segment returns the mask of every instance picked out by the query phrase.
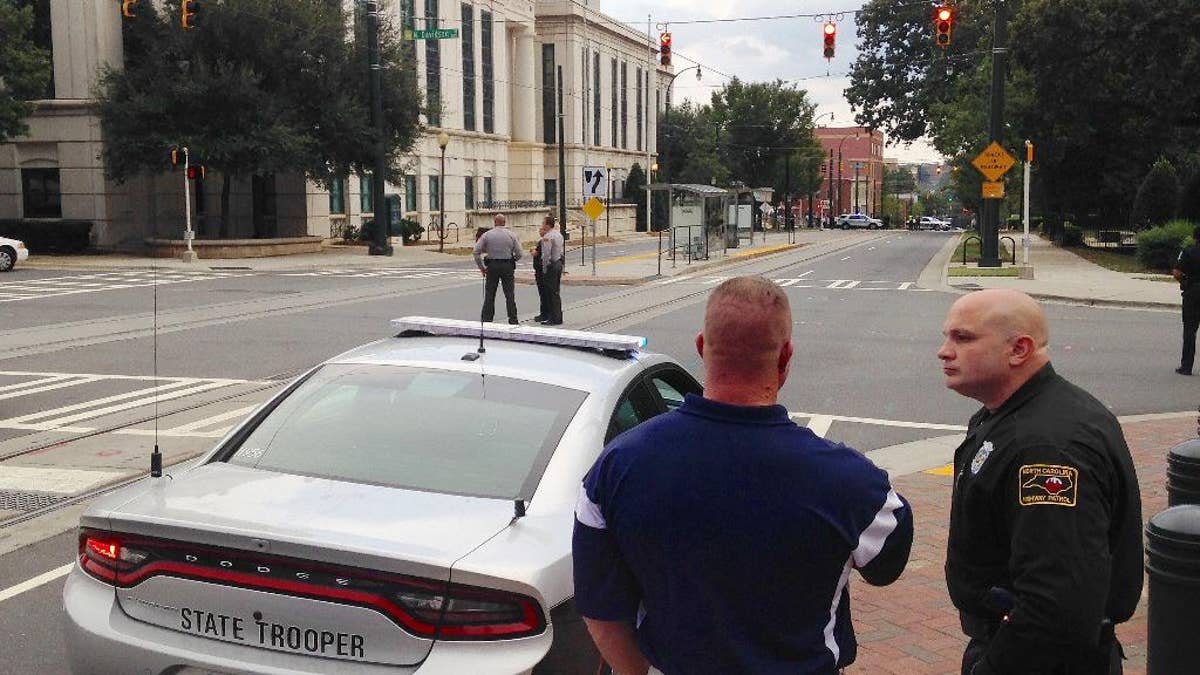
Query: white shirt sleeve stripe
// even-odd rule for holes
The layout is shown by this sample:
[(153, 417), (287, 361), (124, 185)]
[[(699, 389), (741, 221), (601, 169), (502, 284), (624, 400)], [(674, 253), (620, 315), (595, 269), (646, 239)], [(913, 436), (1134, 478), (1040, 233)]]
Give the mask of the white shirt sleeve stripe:
[(836, 665), (840, 657), (840, 647), (837, 642), (834, 633), (837, 620), (837, 614), (843, 591), (847, 585), (852, 564), (852, 560), (848, 558), (833, 594), (830, 612), (830, 618), (823, 631), (825, 644), (832, 654)]
[(606, 529), (606, 523), (599, 506), (592, 502), (587, 494), (586, 487), (581, 484), (577, 501), (576, 512), (575, 511), (576, 518), (580, 523), (595, 529)]
[(897, 520), (894, 512), (903, 505), (895, 491), (890, 489), (883, 505), (867, 528), (860, 534), (857, 546), (852, 554), (853, 561), (856, 568), (862, 568), (871, 562), (882, 549), (887, 538), (897, 528)]

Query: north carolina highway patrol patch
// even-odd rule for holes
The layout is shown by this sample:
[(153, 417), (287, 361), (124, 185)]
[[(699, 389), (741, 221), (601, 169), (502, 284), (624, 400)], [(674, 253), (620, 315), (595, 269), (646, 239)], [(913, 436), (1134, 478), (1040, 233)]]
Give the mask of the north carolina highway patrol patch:
[(1035, 464), (1021, 466), (1019, 472), (1019, 502), (1021, 506), (1044, 505), (1054, 505), (1072, 507), (1076, 506), (1078, 490), (1078, 471), (1075, 467), (1060, 465)]

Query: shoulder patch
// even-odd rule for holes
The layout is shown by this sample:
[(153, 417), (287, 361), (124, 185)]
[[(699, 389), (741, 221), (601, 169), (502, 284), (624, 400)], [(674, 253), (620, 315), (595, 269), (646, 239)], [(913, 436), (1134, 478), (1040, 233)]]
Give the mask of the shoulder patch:
[(1022, 465), (1019, 470), (1019, 502), (1020, 506), (1045, 505), (1052, 505), (1072, 507), (1076, 506), (1078, 491), (1078, 468), (1063, 465), (1033, 464), (1031, 465)]

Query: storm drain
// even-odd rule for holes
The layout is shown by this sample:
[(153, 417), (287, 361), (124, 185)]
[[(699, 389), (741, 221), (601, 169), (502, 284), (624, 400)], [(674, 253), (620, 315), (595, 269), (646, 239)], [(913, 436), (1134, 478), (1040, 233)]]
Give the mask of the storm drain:
[(0, 510), (29, 511), (49, 507), (71, 497), (69, 495), (52, 493), (5, 490), (0, 490)]

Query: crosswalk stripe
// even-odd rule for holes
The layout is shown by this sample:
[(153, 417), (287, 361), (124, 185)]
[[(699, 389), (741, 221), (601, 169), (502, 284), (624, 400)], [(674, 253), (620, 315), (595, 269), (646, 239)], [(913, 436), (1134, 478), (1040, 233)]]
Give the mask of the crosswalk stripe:
[[(239, 419), (258, 407), (257, 405), (251, 405), (230, 411), (212, 416), (186, 424), (177, 426), (166, 430), (167, 432), (177, 434), (186, 434), (196, 431), (233, 419)], [(225, 433), (222, 429), (220, 433)]]
[(61, 381), (37, 387), (26, 388), (8, 392), (0, 395), (0, 400), (22, 397), (32, 394), (84, 384), (100, 380), (102, 378), (94, 377), (82, 377), (71, 379), (67, 381)]
[(76, 563), (71, 562), (32, 578), (26, 581), (2, 590), (0, 590), (0, 602), (4, 601), (55, 580), (69, 573)]
[[(193, 386), (189, 388), (158, 395), (146, 396), (142, 398), (120, 404), (87, 411), (65, 417), (54, 418), (38, 423), (21, 423), (23, 428), (28, 428), (45, 431), (67, 425), (73, 422), (99, 417), (110, 414), (151, 404), (155, 402), (162, 402), (196, 394), (213, 389), (229, 386), (229, 382), (223, 381), (215, 381)], [(88, 404), (93, 405), (102, 401), (93, 401)], [(35, 415), (34, 420), (46, 415)], [(0, 421), (1, 427), (8, 421)]]
[(75, 376), (62, 374), (64, 375), (54, 375), (33, 380), (2, 386), (0, 386), (0, 392), (10, 391), (14, 390), (38, 385), (50, 382), (68, 379)]
[(107, 484), (130, 473), (126, 471), (112, 471), (75, 469), (51, 467), (17, 466), (0, 464), (0, 489), (69, 494), (74, 494)]

